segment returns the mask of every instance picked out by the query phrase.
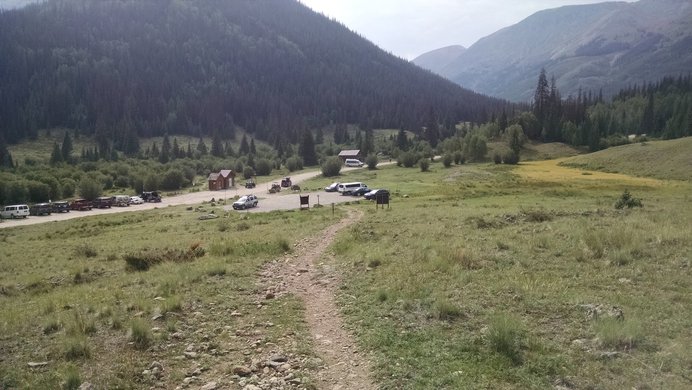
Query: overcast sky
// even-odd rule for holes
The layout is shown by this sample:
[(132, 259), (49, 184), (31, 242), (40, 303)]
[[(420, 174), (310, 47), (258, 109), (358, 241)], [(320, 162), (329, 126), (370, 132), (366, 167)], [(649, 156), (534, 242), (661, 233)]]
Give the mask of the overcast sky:
[(451, 45), (461, 45), (468, 48), (479, 39), (505, 27), (515, 24), (534, 13), (540, 10), (575, 4), (589, 4), (603, 2), (605, 0), (299, 0), (304, 4), (316, 11), (339, 21), (385, 50), (406, 59), (410, 60), (428, 51)]

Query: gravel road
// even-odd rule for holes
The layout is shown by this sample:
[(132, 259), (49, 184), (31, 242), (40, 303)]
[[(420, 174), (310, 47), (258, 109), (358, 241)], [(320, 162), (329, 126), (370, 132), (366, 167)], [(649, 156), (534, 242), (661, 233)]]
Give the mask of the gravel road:
[[(256, 194), (259, 199), (258, 207), (241, 212), (264, 212), (278, 210), (296, 209), (300, 207), (299, 193), (286, 189), (276, 194), (269, 194), (267, 189), (271, 186), (271, 182), (259, 182), (254, 190), (241, 187), (224, 191), (203, 191), (168, 197), (164, 197), (160, 203), (147, 203), (140, 205), (133, 205), (126, 207), (113, 207), (109, 209), (93, 209), (89, 211), (71, 211), (67, 213), (53, 214), (46, 216), (30, 216), (25, 219), (7, 220), (0, 221), (0, 229), (5, 228), (65, 220), (89, 216), (143, 210), (182, 205), (195, 205), (213, 199), (221, 199), (250, 194)], [(343, 196), (338, 193), (328, 193), (323, 191), (300, 193), (302, 195), (309, 195), (310, 208), (318, 202), (326, 207), (332, 203), (340, 203), (357, 199), (349, 196)], [(321, 171), (310, 171), (291, 176), (292, 184), (299, 184), (320, 175)], [(360, 168), (342, 168), (343, 172)], [(230, 203), (223, 209), (232, 210)]]

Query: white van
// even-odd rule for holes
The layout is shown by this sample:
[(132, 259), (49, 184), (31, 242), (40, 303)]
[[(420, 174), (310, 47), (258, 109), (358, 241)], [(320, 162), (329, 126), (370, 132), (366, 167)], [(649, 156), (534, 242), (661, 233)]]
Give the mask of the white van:
[(26, 218), (30, 213), (29, 206), (25, 204), (15, 205), (4, 206), (0, 213), (0, 218)]
[(337, 191), (343, 195), (347, 195), (349, 194), (354, 190), (361, 187), (367, 187), (367, 185), (361, 182), (353, 182), (349, 183), (339, 183), (337, 187)]
[(345, 166), (350, 167), (363, 167), (364, 165), (364, 163), (357, 159), (346, 159), (345, 162)]

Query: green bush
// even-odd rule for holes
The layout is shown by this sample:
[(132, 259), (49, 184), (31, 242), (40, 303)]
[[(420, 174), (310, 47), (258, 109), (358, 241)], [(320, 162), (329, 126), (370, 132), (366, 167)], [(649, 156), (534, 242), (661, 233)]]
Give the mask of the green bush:
[(447, 153), (445, 154), (444, 154), (442, 158), (442, 162), (444, 167), (447, 168), (451, 167), (454, 158), (451, 154)]
[(134, 271), (145, 271), (155, 265), (166, 262), (185, 262), (192, 261), (200, 257), (204, 256), (207, 251), (197, 243), (193, 243), (187, 250), (175, 249), (147, 249), (134, 253), (127, 254), (123, 256), (128, 269)]
[(374, 170), (376, 169), (379, 162), (378, 158), (375, 154), (371, 154), (366, 157), (365, 163), (367, 166), (369, 170)]
[(336, 156), (331, 156), (326, 159), (321, 165), (321, 169), (323, 176), (327, 177), (331, 177), (338, 176), (340, 172), (342, 166), (342, 162), (340, 158)]
[(429, 170), (430, 162), (427, 158), (423, 158), (418, 162), (421, 172), (426, 172)]
[(629, 209), (636, 207), (643, 207), (641, 200), (637, 198), (632, 197), (628, 190), (625, 190), (618, 201), (616, 202), (615, 207), (617, 209), (622, 209), (626, 207)]
[(250, 166), (246, 166), (243, 170), (243, 175), (244, 179), (249, 179), (255, 176), (255, 170)]
[(80, 181), (78, 185), (78, 194), (83, 198), (89, 200), (93, 200), (101, 196), (103, 188), (101, 183), (85, 175)]
[(505, 164), (515, 165), (518, 164), (520, 159), (519, 154), (513, 151), (510, 151), (503, 154), (502, 158), (502, 162)]
[(257, 161), (256, 166), (256, 174), (260, 176), (267, 176), (271, 174), (272, 170), (272, 164), (268, 159), (262, 158)]
[(166, 190), (177, 190), (182, 188), (185, 179), (181, 171), (174, 168), (170, 168), (164, 175), (160, 183), (161, 189)]
[(634, 321), (624, 321), (614, 318), (604, 318), (598, 320), (594, 326), (600, 344), (603, 346), (620, 349), (629, 350), (635, 347), (643, 341), (643, 333), (641, 323)]
[(298, 157), (294, 156), (295, 157), (291, 157), (286, 160), (286, 168), (290, 171), (288, 172), (292, 172), (303, 169), (303, 164), (302, 160)]
[(143, 182), (143, 190), (146, 191), (153, 191), (158, 190), (160, 186), (160, 182), (159, 177), (157, 174), (150, 174), (148, 175), (147, 175)]
[(413, 152), (408, 151), (400, 154), (398, 160), (397, 165), (402, 165), (407, 168), (410, 168), (414, 166), (419, 160), (419, 158), (417, 154)]

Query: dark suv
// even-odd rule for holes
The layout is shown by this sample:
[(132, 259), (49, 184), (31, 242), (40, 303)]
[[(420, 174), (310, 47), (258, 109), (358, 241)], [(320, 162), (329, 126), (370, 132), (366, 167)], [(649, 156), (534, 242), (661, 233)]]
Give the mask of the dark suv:
[(69, 202), (65, 201), (58, 201), (52, 203), (52, 212), (55, 213), (59, 213), (68, 212), (70, 211), (70, 207)]
[(113, 203), (113, 199), (110, 197), (98, 197), (92, 202), (92, 206), (95, 208), (111, 208), (111, 207)]
[(30, 215), (38, 216), (43, 215), (50, 215), (52, 211), (52, 205), (49, 203), (37, 203), (39, 204), (35, 204), (30, 207)]
[(83, 211), (92, 209), (92, 205), (91, 202), (85, 199), (81, 198), (77, 199), (76, 199), (70, 203), (70, 209), (73, 210)]
[(143, 192), (140, 196), (144, 201), (145, 202), (161, 202), (161, 198), (160, 194), (156, 191), (146, 191), (148, 192)]

